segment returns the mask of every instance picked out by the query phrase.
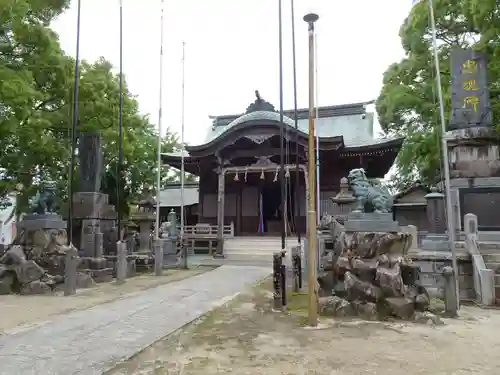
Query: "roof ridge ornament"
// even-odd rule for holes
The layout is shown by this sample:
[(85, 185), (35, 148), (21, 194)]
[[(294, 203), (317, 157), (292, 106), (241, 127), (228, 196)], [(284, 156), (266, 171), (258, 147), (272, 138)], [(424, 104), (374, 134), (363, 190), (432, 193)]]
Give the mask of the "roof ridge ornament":
[(273, 105), (263, 99), (262, 98), (258, 90), (255, 90), (255, 92), (256, 100), (248, 106), (245, 113), (247, 114), (253, 112), (260, 111), (264, 111), (275, 112), (275, 109)]

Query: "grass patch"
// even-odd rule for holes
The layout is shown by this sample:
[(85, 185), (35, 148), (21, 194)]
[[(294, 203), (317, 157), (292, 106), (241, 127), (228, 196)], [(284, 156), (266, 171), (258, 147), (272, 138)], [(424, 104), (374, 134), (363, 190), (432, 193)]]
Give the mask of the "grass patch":
[(309, 297), (307, 293), (289, 293), (289, 297), (287, 303), (287, 308), (289, 311), (300, 312), (306, 312), (308, 311), (309, 301)]

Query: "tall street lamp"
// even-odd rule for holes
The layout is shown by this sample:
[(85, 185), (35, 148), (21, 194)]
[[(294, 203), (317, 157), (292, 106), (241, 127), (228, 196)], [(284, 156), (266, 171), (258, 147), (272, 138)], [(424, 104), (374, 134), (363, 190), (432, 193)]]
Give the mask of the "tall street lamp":
[(308, 319), (309, 326), (317, 326), (318, 322), (318, 302), (316, 286), (317, 255), (316, 246), (316, 232), (317, 224), (316, 219), (315, 182), (316, 180), (315, 171), (315, 122), (314, 99), (315, 94), (314, 87), (314, 70), (315, 66), (314, 59), (314, 24), (319, 18), (318, 14), (310, 13), (304, 16), (304, 21), (308, 23), (309, 43), (309, 110), (308, 117), (309, 121), (308, 144), (307, 156), (308, 162), (309, 196), (308, 194), (308, 231), (307, 235), (308, 249), (308, 294), (309, 298)]

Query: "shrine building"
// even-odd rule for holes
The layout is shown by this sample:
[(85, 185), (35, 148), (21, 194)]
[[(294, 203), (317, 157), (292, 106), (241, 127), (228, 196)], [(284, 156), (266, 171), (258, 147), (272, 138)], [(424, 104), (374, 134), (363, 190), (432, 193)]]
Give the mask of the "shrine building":
[[(271, 104), (262, 99), (256, 91), (257, 99), (249, 105), (244, 114), (216, 116), (211, 117), (213, 124), (203, 144), (187, 146), (184, 156), (186, 171), (199, 177), (198, 223), (222, 226), (233, 223), (235, 236), (265, 234), (278, 236), (281, 232), (281, 186), (279, 174), (280, 158), (280, 115)], [(375, 139), (373, 134), (374, 114), (366, 111), (366, 106), (373, 102), (319, 107), (316, 127), (319, 138), (320, 179), (320, 211), (324, 211), (333, 196), (339, 191), (340, 178), (345, 177), (351, 169), (363, 167), (369, 178), (383, 178), (391, 167), (403, 143), (404, 138), (388, 139)], [(285, 179), (287, 196), (285, 210), (289, 230), (292, 234), (305, 233), (307, 210), (306, 194), (307, 189), (308, 109), (298, 109), (298, 130), (295, 129), (294, 110), (284, 111)], [(181, 169), (181, 152), (162, 154), (163, 163)], [(296, 161), (300, 164), (298, 185), (296, 179)]]

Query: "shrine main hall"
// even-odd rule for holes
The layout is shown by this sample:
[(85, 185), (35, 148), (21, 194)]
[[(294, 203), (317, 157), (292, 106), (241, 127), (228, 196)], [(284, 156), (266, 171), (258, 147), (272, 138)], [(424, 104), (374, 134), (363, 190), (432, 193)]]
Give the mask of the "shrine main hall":
[[(262, 99), (257, 92), (257, 99), (249, 105), (244, 114), (215, 116), (211, 117), (213, 123), (203, 144), (187, 146), (184, 154), (185, 170), (199, 177), (197, 223), (216, 225), (234, 224), (234, 234), (238, 236), (264, 234), (271, 235), (281, 234), (282, 207), (281, 180), (279, 176), (280, 156), (280, 115), (270, 103)], [(332, 197), (339, 191), (340, 179), (346, 176), (351, 169), (364, 167), (368, 178), (383, 178), (391, 167), (403, 143), (404, 138), (374, 139), (374, 114), (367, 111), (367, 106), (374, 102), (319, 107), (316, 131), (319, 138), (319, 168), (320, 212), (324, 212)], [(288, 227), (292, 233), (305, 233), (307, 212), (306, 193), (308, 188), (306, 179), (308, 140), (308, 109), (298, 109), (297, 114), (298, 126), (296, 130), (293, 110), (284, 111), (283, 121), (284, 125), (286, 204), (285, 211)], [(163, 164), (181, 169), (181, 152), (162, 154)], [(296, 177), (296, 162), (300, 165), (298, 184)]]

